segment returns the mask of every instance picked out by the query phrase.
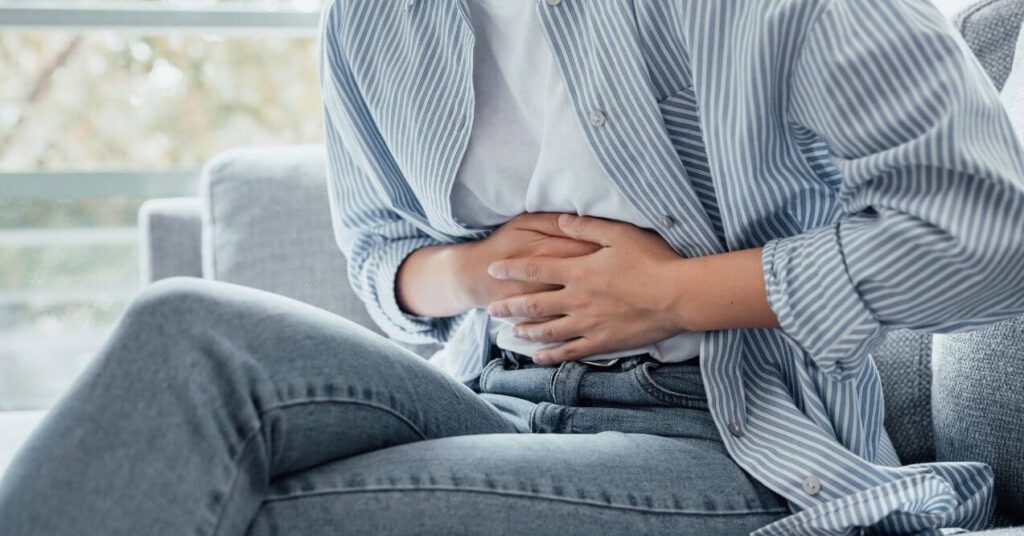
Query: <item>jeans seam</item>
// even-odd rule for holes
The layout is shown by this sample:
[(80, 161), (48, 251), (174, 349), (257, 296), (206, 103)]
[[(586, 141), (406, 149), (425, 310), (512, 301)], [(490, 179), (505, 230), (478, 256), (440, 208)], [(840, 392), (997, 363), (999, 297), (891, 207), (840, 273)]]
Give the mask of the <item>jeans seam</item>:
[[(317, 399), (313, 398), (290, 401), (265, 408), (257, 413), (260, 419), (254, 430), (248, 434), (240, 444), (239, 450), (231, 459), (231, 467), (235, 469), (235, 473), (225, 495), (230, 497), (242, 472), (237, 470), (238, 459), (243, 455), (251, 442), (263, 429), (262, 419), (267, 413), (295, 406), (320, 403), (345, 404), (353, 404), (371, 407), (382, 410), (392, 415), (408, 426), (423, 440), (427, 439), (426, 435), (410, 420), (392, 408), (369, 402), (359, 400), (343, 399)], [(211, 535), (216, 535), (220, 528), (226, 509), (226, 505), (217, 516)]]
[[(225, 497), (230, 497), (232, 492), (235, 488), (242, 472), (237, 469), (237, 464), (238, 460), (245, 452), (247, 448), (252, 441), (260, 432), (263, 428), (262, 424), (258, 424), (256, 428), (241, 442), (239, 450), (232, 458), (231, 462), (231, 466), (234, 470), (234, 474), (225, 494)], [(225, 500), (225, 505), (217, 516), (216, 521), (210, 534), (215, 535), (219, 532), (221, 524), (223, 520), (223, 516), (227, 509), (227, 500)]]
[(277, 496), (265, 498), (262, 504), (294, 500), (322, 495), (362, 493), (374, 493), (432, 491), (447, 491), (488, 494), (540, 500), (550, 500), (568, 503), (630, 511), (674, 515), (732, 516), (740, 515), (789, 513), (788, 508), (756, 509), (721, 511), (670, 509), (611, 504), (594, 500), (578, 499), (561, 496), (471, 487), (447, 486), (392, 486), (388, 487), (371, 487), (355, 489), (333, 489), (319, 490), (282, 496)]
[(326, 398), (322, 399), (314, 398), (295, 400), (275, 405), (261, 410), (258, 414), (262, 420), (264, 414), (269, 412), (294, 406), (323, 403), (336, 404), (348, 404), (361, 405), (378, 409), (390, 414), (408, 426), (423, 440), (428, 439), (427, 435), (410, 419), (395, 409), (381, 404), (366, 401), (362, 400), (350, 399)]
[(695, 405), (700, 409), (707, 409), (707, 399), (704, 397), (671, 391), (657, 384), (646, 369), (642, 365), (634, 368), (638, 382), (643, 390), (653, 397), (665, 403), (690, 406)]

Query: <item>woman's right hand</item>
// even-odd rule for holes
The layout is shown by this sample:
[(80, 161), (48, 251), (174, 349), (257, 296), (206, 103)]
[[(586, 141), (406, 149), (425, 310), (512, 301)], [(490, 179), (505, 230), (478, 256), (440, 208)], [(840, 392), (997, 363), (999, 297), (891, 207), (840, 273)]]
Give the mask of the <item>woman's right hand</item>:
[(403, 261), (396, 278), (396, 298), (401, 309), (407, 313), (429, 317), (444, 317), (456, 315), (477, 307), (486, 307), (490, 302), (515, 295), (558, 289), (553, 285), (496, 280), (487, 273), (487, 267), (494, 261), (513, 258), (546, 257), (569, 257), (587, 255), (599, 249), (598, 245), (569, 238), (560, 230), (557, 223), (558, 213), (524, 213), (512, 219), (481, 240), (450, 245), (429, 246), (416, 250)]
[(496, 280), (487, 273), (487, 267), (495, 260), (536, 257), (572, 257), (586, 255), (598, 250), (602, 246), (569, 238), (560, 229), (557, 222), (559, 213), (523, 213), (505, 223), (486, 238), (475, 242), (464, 244), (460, 266), (460, 291), (470, 307), (485, 307), (492, 301), (515, 295), (558, 289), (557, 285), (511, 281)]

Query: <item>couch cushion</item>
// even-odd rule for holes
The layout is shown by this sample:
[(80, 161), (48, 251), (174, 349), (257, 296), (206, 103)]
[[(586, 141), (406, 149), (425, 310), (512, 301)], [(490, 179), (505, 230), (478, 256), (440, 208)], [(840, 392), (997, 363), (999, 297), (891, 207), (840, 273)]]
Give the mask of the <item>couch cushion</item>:
[[(346, 260), (335, 241), (327, 194), (325, 153), (322, 146), (290, 146), (286, 147), (234, 149), (221, 154), (205, 166), (200, 192), (203, 202), (203, 277), (254, 287), (297, 299), (345, 317), (377, 332), (381, 332), (349, 284)], [(437, 350), (435, 345), (402, 345), (425, 358)]]
[(880, 375), (885, 401), (885, 427), (902, 462), (908, 464), (933, 461), (935, 456), (933, 439), (930, 396), (931, 386), (931, 354), (932, 334), (914, 332), (907, 330), (895, 330), (888, 333), (884, 341), (872, 354)]
[(981, 461), (991, 465), (995, 473), (998, 518), (1005, 522), (1024, 523), (1024, 419), (1024, 316), (970, 332), (935, 336), (933, 344), (933, 414), (937, 460), (943, 461)]
[(982, 0), (965, 10), (957, 16), (954, 22), (972, 51), (977, 57), (997, 88), (1002, 88), (1010, 72), (1014, 54), (1014, 47), (1024, 19), (1024, 0)]

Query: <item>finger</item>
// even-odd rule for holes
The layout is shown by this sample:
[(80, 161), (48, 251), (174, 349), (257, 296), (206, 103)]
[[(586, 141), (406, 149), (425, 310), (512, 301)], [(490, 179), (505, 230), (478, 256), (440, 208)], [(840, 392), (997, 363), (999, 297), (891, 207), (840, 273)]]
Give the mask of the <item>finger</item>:
[(580, 336), (584, 331), (575, 318), (570, 316), (563, 316), (553, 320), (542, 322), (533, 322), (517, 324), (513, 329), (513, 334), (518, 338), (526, 340), (551, 343), (568, 341)]
[(515, 280), (536, 283), (564, 284), (567, 282), (565, 260), (551, 257), (528, 257), (530, 258), (506, 259), (493, 262), (488, 266), (488, 272), (493, 278), (501, 280)]
[(610, 246), (621, 235), (623, 228), (630, 225), (622, 222), (616, 222), (603, 219), (569, 214), (562, 214), (558, 220), (559, 226), (565, 234), (572, 238), (599, 244), (605, 246)]
[(535, 320), (544, 317), (564, 314), (568, 308), (563, 294), (558, 291), (548, 291), (514, 296), (491, 302), (487, 309), (490, 316), (498, 318), (521, 317)]
[(571, 340), (557, 347), (544, 349), (537, 352), (532, 358), (535, 363), (540, 364), (557, 364), (566, 361), (572, 361), (581, 359), (585, 357), (599, 353), (596, 345), (592, 340), (585, 337), (575, 339)]
[(567, 237), (561, 229), (558, 222), (559, 213), (549, 212), (540, 212), (538, 213), (523, 213), (516, 217), (515, 222), (515, 227), (520, 229), (536, 231), (547, 235), (559, 237)]
[(544, 322), (556, 319), (561, 317), (563, 315), (552, 315), (554, 316), (549, 316), (533, 318), (523, 317), (505, 317), (504, 320), (514, 325), (521, 323)]

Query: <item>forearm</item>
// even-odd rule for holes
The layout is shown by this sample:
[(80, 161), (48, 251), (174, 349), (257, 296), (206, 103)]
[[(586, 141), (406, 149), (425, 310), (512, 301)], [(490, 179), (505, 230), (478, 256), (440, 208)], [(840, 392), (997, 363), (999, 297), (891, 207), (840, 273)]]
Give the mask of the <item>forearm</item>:
[(761, 247), (690, 259), (681, 259), (674, 268), (671, 280), (677, 314), (683, 319), (683, 324), (688, 331), (703, 331), (745, 328), (778, 327), (778, 321), (768, 303), (761, 261)]
[(396, 290), (396, 297), (401, 308), (408, 314), (430, 317), (444, 317), (457, 315), (475, 307), (470, 289), (467, 284), (470, 259), (469, 251), (472, 243), (450, 245), (441, 245), (422, 248), (415, 251), (407, 257), (401, 266), (395, 280)]

